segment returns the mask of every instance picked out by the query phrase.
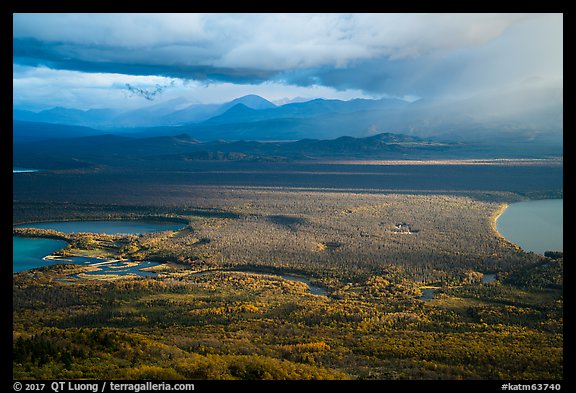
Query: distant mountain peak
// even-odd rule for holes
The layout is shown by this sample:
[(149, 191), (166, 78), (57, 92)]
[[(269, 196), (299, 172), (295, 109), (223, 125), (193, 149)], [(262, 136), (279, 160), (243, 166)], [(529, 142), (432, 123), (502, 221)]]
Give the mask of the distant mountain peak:
[(229, 102), (227, 106), (231, 107), (237, 104), (243, 104), (249, 108), (258, 110), (263, 109), (275, 108), (276, 105), (262, 97), (254, 94), (250, 94), (235, 99)]
[(231, 111), (240, 112), (252, 112), (257, 111), (243, 103), (237, 103), (227, 110), (227, 112), (233, 112)]
[(242, 121), (251, 118), (253, 114), (258, 111), (249, 107), (243, 103), (237, 103), (229, 108), (224, 112), (206, 121), (206, 123), (225, 122), (233, 122)]

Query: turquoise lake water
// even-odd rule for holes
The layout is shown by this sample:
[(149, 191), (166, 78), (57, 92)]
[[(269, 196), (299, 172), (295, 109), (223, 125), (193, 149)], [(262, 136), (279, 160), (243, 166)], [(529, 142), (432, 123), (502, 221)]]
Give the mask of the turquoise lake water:
[[(139, 234), (148, 232), (170, 230), (177, 230), (183, 228), (185, 224), (180, 224), (172, 222), (120, 221), (70, 221), (68, 222), (56, 222), (36, 223), (19, 225), (16, 227), (51, 229), (66, 233), (80, 232), (104, 233), (109, 234)], [(26, 238), (13, 236), (13, 272), (18, 272), (49, 265), (60, 263), (84, 263), (78, 259), (54, 261), (46, 260), (41, 259), (68, 245), (65, 241), (39, 238)], [(136, 273), (137, 269), (131, 269), (125, 273)], [(122, 270), (115, 270), (120, 274)]]
[(549, 200), (536, 200), (526, 201), (510, 204), (498, 219), (496, 225), (498, 232), (508, 240), (518, 245), (525, 251), (531, 251), (543, 255), (545, 251), (563, 251), (563, 199), (551, 199)]
[(64, 241), (50, 239), (13, 237), (13, 272), (24, 271), (56, 263), (54, 262), (43, 260), (42, 258), (66, 246), (68, 244)]

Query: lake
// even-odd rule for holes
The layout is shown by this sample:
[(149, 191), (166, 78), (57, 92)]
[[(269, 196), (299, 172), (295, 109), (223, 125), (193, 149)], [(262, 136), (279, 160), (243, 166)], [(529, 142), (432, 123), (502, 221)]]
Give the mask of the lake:
[(37, 238), (33, 238), (13, 237), (13, 272), (18, 272), (53, 264), (53, 262), (46, 260), (41, 259), (66, 246), (67, 242), (60, 240)]
[(563, 251), (563, 199), (551, 199), (549, 200), (534, 200), (515, 203), (510, 204), (497, 220), (496, 228), (501, 235), (511, 242), (516, 244), (527, 252), (531, 251), (543, 255), (545, 251)]
[(17, 225), (16, 228), (27, 228), (50, 229), (69, 234), (75, 232), (103, 233), (112, 235), (121, 234), (140, 234), (150, 232), (158, 231), (177, 230), (182, 229), (185, 225), (181, 223), (154, 221), (110, 220), (112, 221), (73, 221), (51, 222), (33, 223)]
[[(105, 233), (108, 234), (138, 234), (155, 231), (178, 230), (184, 227), (184, 224), (180, 224), (172, 222), (148, 221), (74, 221), (52, 222), (22, 224), (15, 227), (28, 228), (51, 229), (66, 233), (79, 232)], [(44, 260), (43, 258), (64, 247), (68, 244), (64, 241), (40, 238), (26, 238), (13, 236), (13, 272), (18, 272), (58, 263), (80, 263), (74, 260), (68, 261), (64, 260), (58, 261)], [(134, 269), (126, 272), (132, 274)]]
[(39, 169), (27, 168), (17, 167), (13, 167), (13, 174), (18, 173), (28, 173), (37, 172), (41, 171)]

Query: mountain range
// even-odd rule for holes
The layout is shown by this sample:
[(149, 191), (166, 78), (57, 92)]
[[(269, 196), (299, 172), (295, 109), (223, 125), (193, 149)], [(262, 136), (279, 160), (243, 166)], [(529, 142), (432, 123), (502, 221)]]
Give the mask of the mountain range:
[(405, 101), (396, 98), (340, 100), (316, 99), (303, 102), (294, 102), (278, 106), (258, 95), (247, 95), (222, 104), (189, 104), (182, 98), (135, 110), (123, 111), (103, 108), (84, 111), (71, 108), (54, 108), (36, 113), (17, 109), (13, 111), (14, 143), (54, 138), (94, 135), (106, 133), (144, 137), (186, 134), (201, 141), (226, 140), (230, 141), (241, 140), (284, 141), (306, 139), (333, 139), (342, 136), (361, 138), (383, 133), (394, 133), (426, 138), (432, 137), (455, 142), (478, 143), (531, 143), (562, 147), (563, 127), (563, 88), (539, 88), (534, 86), (515, 90), (488, 92), (472, 97), (457, 99)]
[(71, 108), (56, 107), (38, 112), (17, 109), (13, 111), (13, 119), (21, 121), (40, 122), (74, 125), (108, 129), (112, 128), (127, 127), (131, 128), (138, 127), (180, 125), (190, 123), (198, 123), (220, 115), (236, 105), (241, 104), (253, 109), (268, 109), (277, 107), (273, 103), (257, 95), (247, 95), (222, 104), (189, 104), (186, 100), (179, 98), (137, 109), (120, 111), (116, 109), (98, 109), (82, 110)]
[(269, 162), (341, 158), (358, 158), (363, 159), (386, 158), (401, 158), (410, 154), (434, 155), (452, 150), (458, 151), (457, 145), (400, 134), (384, 133), (364, 138), (342, 137), (330, 140), (305, 139), (293, 142), (225, 141), (200, 142), (186, 134), (171, 136), (160, 136), (140, 138), (107, 134), (101, 135), (54, 139), (24, 143), (14, 145), (14, 162), (16, 166), (31, 167), (41, 167), (47, 169), (77, 168), (104, 165), (114, 166), (120, 162), (164, 162), (217, 161), (265, 161)]
[(141, 137), (106, 134), (54, 139), (15, 144), (13, 148), (13, 162), (15, 166), (48, 169), (66, 169), (99, 168), (106, 166), (120, 168), (133, 167), (158, 169), (163, 168), (185, 168), (189, 164), (195, 162), (278, 162), (332, 160), (434, 159), (463, 158), (538, 157), (556, 155), (548, 147), (537, 145), (504, 146), (471, 144), (443, 141), (433, 138), (422, 138), (405, 134), (381, 133), (369, 137), (359, 138), (344, 136), (334, 139), (304, 139), (290, 142), (284, 141), (227, 141), (221, 140), (202, 142), (186, 134), (171, 136), (155, 136)]

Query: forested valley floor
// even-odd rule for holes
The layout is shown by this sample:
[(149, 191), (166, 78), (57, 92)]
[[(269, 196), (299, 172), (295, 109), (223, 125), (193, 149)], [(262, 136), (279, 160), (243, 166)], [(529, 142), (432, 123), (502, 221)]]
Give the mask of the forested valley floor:
[[(13, 275), (13, 378), (18, 379), (421, 379), (563, 379), (563, 261), (524, 252), (498, 235), (494, 219), (506, 204), (521, 198), (511, 192), (407, 193), (376, 193), (353, 191), (197, 186), (167, 195), (158, 204), (61, 201), (14, 200), (14, 224), (41, 220), (157, 218), (179, 220), (186, 226), (181, 230), (128, 236), (93, 234), (67, 235), (44, 230), (14, 229), (17, 235), (65, 238), (70, 244), (59, 255), (89, 255), (164, 262), (153, 278), (81, 276), (87, 267), (76, 265), (55, 265)], [(281, 274), (301, 275), (326, 291), (323, 295), (312, 294), (305, 283), (283, 279)], [(433, 290), (433, 299), (423, 298), (423, 290)], [(483, 282), (484, 275), (495, 275), (495, 282)]]

